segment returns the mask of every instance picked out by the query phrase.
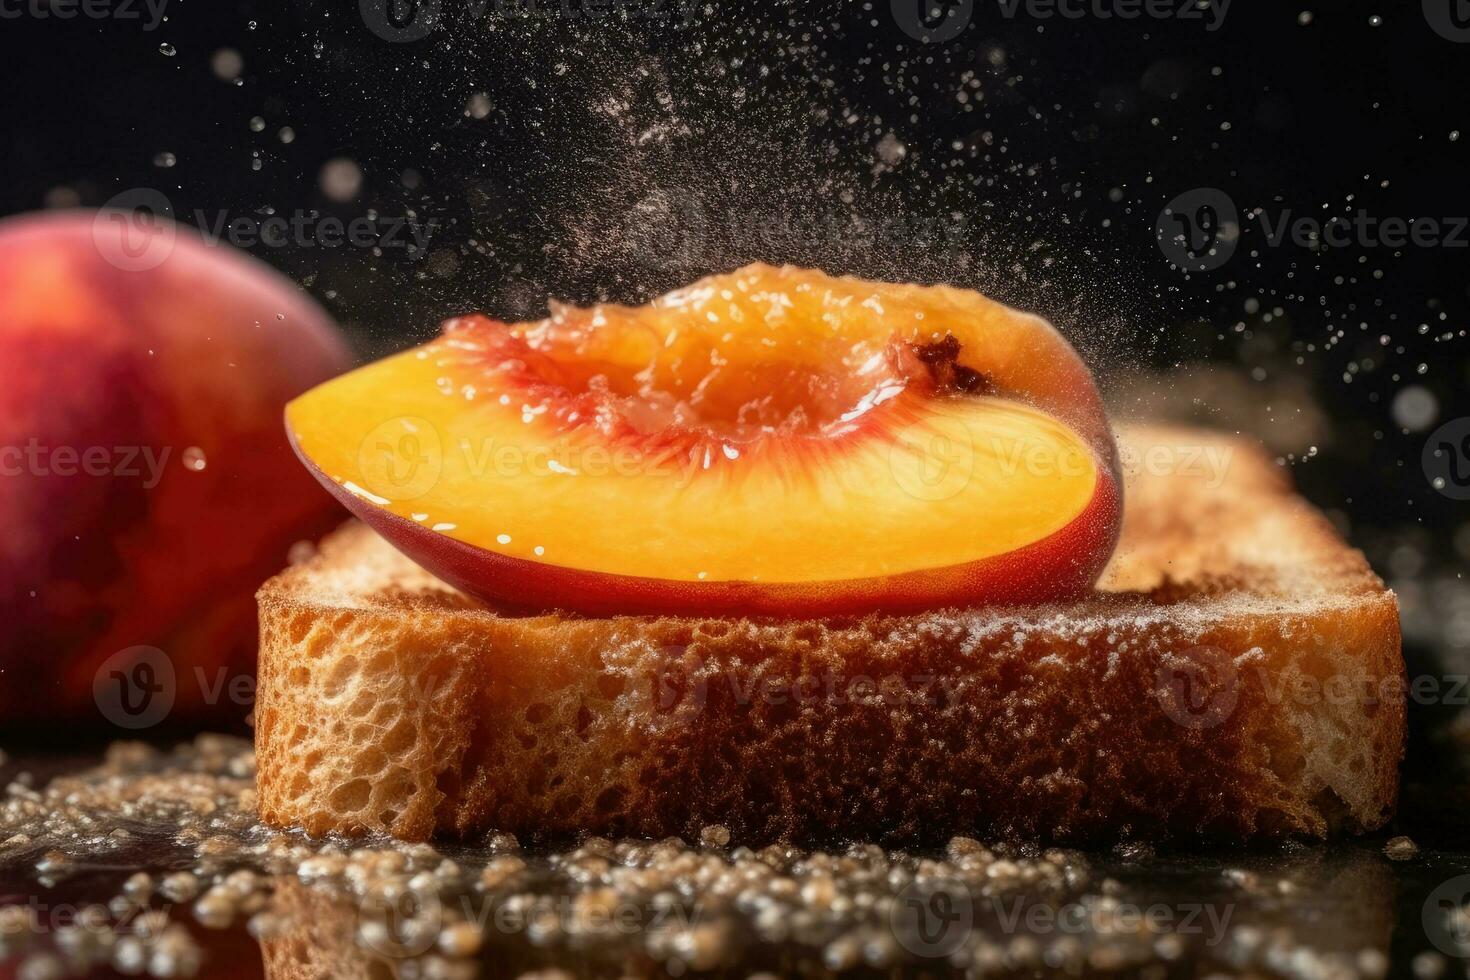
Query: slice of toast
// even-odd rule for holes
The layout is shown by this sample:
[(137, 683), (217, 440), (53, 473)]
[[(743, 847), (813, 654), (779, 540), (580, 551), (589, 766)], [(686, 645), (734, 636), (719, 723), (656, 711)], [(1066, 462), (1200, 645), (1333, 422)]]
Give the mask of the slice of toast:
[(742, 844), (784, 839), (930, 840), (958, 833), (1078, 842), (1185, 837), (1323, 836), (1380, 827), (1392, 813), (1405, 734), (1404, 685), (1396, 598), (1252, 442), (1194, 429), (1136, 428), (1119, 434), (1128, 475), (1124, 538), (1094, 597), (1066, 606), (937, 610), (919, 615), (804, 621), (499, 614), (434, 579), (363, 526), (351, 523), (324, 542), (319, 554), (262, 587), (259, 697), (255, 717), (262, 817), (316, 833), (385, 831), (409, 839), (497, 830), (554, 836), (591, 832), (656, 836), (697, 834), (704, 825), (724, 825)]

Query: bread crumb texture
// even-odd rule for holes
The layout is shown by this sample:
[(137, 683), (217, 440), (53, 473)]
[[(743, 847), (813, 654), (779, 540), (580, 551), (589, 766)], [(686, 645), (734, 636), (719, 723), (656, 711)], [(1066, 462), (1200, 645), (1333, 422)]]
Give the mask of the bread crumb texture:
[(1122, 544), (1093, 598), (1063, 607), (949, 609), (911, 616), (812, 621), (511, 615), (488, 608), (432, 578), (360, 524), (349, 524), (261, 590), (261, 670), (255, 722), (261, 816), (314, 833), (385, 831), (408, 840), (497, 829), (552, 837), (589, 832), (665, 837), (720, 824), (740, 843), (861, 837), (890, 842), (943, 840), (958, 832), (1058, 842), (1331, 834), (1377, 828), (1391, 815), (1404, 739), (1404, 689), (1396, 598), (1251, 442), (1192, 429), (1137, 428), (1122, 434), (1128, 493)]

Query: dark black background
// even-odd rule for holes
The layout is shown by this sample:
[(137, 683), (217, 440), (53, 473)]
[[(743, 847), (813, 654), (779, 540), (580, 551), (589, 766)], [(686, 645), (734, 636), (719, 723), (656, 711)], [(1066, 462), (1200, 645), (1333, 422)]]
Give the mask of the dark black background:
[[(1431, 489), (1419, 457), (1430, 430), (1465, 413), (1468, 248), (1355, 246), (1321, 251), (1270, 245), (1248, 218), (1238, 252), (1221, 270), (1185, 275), (1160, 253), (1154, 225), (1165, 202), (1192, 187), (1221, 187), (1241, 208), (1324, 218), (1363, 207), (1378, 218), (1470, 216), (1470, 46), (1439, 37), (1419, 6), (1235, 0), (1218, 32), (1199, 20), (1003, 17), (995, 0), (978, 0), (963, 34), (928, 44), (901, 31), (888, 2), (751, 4), (712, 0), (673, 17), (614, 0), (611, 14), (491, 4), (479, 19), (468, 5), (444, 0), (440, 25), (422, 40), (391, 44), (369, 29), (357, 3), (170, 0), (158, 30), (139, 20), (39, 17), (12, 0), (0, 30), (4, 152), (0, 154), (0, 213), (74, 202), (93, 207), (138, 186), (165, 192), (181, 220), (260, 214), (415, 217), (436, 223), (427, 250), (253, 246), (252, 253), (290, 273), (346, 323), (366, 356), (429, 336), (442, 316), (478, 307), (506, 317), (537, 315), (548, 298), (635, 300), (748, 260), (796, 261), (881, 277), (960, 281), (1051, 317), (1092, 357), (1126, 413), (1161, 410), (1124, 390), (1129, 372), (1212, 361), (1239, 369), (1238, 379), (1187, 373), (1152, 389), (1159, 400), (1264, 436), (1305, 487), (1391, 574), (1410, 579), (1435, 561), (1456, 569), (1467, 509)], [(340, 156), (362, 167), (362, 190), (350, 203), (327, 200), (318, 183), (323, 163)], [(1395, 424), (1393, 398), (1411, 383), (1436, 395), (1438, 417), (1414, 432)], [(210, 58), (223, 47), (244, 58), (240, 85), (216, 77)], [(489, 114), (466, 111), (477, 92)]]

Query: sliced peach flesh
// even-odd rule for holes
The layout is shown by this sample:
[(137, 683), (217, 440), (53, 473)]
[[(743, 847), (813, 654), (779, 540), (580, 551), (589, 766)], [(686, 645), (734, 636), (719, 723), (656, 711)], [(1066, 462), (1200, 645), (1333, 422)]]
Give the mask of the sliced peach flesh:
[(323, 384), (287, 407), (288, 427), (299, 452), (327, 486), (410, 555), (453, 583), (495, 603), (588, 611), (812, 614), (1058, 597), (1090, 586), (1116, 540), (1119, 506), (1111, 438), (1086, 368), (1051, 326), (959, 289), (878, 285), (798, 270), (756, 266), (700, 282), (644, 307), (555, 308), (547, 321), (510, 325), (476, 316), (450, 321), (441, 339)]

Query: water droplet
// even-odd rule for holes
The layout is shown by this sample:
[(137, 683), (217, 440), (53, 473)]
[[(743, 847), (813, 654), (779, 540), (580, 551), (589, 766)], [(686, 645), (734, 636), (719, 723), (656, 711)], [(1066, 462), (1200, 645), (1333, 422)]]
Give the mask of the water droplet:
[(906, 158), (908, 151), (906, 145), (890, 132), (882, 138), (877, 145), (876, 151), (881, 164), (887, 167), (896, 167)]
[(1308, 26), (1313, 22), (1314, 16), (1313, 11), (1303, 11), (1299, 13), (1297, 20), (1298, 24), (1302, 26)]
[(1421, 431), (1430, 427), (1438, 417), (1439, 411), (1438, 401), (1434, 394), (1424, 387), (1417, 385), (1411, 385), (1398, 392), (1394, 398), (1391, 408), (1392, 417), (1398, 425), (1411, 431)]
[(154, 166), (162, 168), (171, 168), (175, 166), (177, 162), (176, 154), (165, 151), (156, 154), (153, 160)]
[(237, 50), (230, 48), (221, 48), (214, 52), (211, 58), (211, 69), (217, 78), (223, 81), (236, 81), (243, 70), (243, 58)]
[(195, 472), (203, 471), (207, 465), (206, 455), (202, 449), (196, 446), (192, 446), (185, 449), (182, 455), (182, 462), (186, 469)]
[(475, 119), (483, 119), (489, 116), (493, 109), (493, 105), (488, 95), (484, 93), (476, 93), (468, 100), (465, 111), (467, 115)]
[(353, 200), (361, 189), (363, 174), (357, 163), (347, 158), (335, 158), (327, 162), (322, 168), (319, 178), (319, 182), (322, 192), (331, 200), (342, 203)]

